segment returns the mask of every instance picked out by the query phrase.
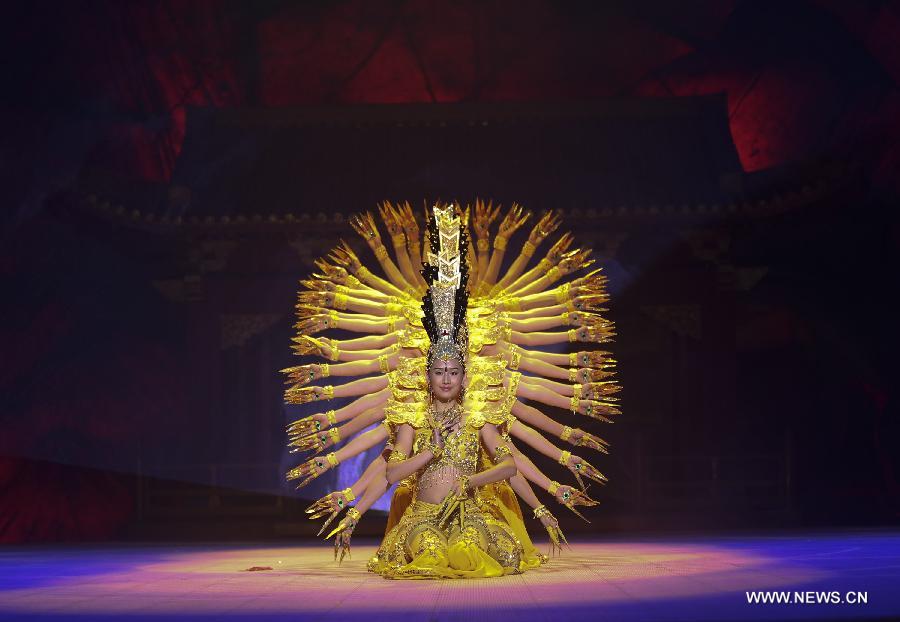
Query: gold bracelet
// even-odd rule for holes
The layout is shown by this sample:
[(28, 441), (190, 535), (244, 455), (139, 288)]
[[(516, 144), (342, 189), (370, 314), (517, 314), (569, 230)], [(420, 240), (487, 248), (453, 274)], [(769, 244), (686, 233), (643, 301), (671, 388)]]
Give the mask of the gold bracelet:
[(347, 287), (355, 289), (359, 288), (362, 284), (359, 279), (352, 275), (348, 275), (347, 280)]
[(507, 247), (508, 240), (504, 237), (500, 236), (497, 236), (494, 241), (494, 249), (496, 250), (505, 251)]
[(573, 399), (577, 400), (581, 400), (582, 394), (583, 385), (577, 383), (573, 385)]
[(457, 481), (458, 483), (458, 488), (462, 489), (464, 495), (468, 491), (469, 487), (469, 476), (464, 474), (460, 475)]
[(394, 316), (399, 315), (402, 311), (402, 307), (400, 303), (396, 301), (391, 301), (393, 302), (388, 302), (385, 306), (385, 310), (386, 314), (390, 316)]
[(388, 362), (388, 356), (383, 354), (378, 357), (378, 361), (380, 370), (384, 373), (388, 373), (390, 370)]
[(429, 441), (423, 445), (422, 450), (425, 451), (430, 451), (433, 455), (433, 460), (437, 460), (439, 461), (442, 455), (443, 448), (439, 447), (433, 443)]
[[(353, 492), (352, 488), (349, 487), (342, 490), (341, 493), (346, 499), (347, 503), (353, 502), (357, 498)], [(340, 506), (340, 501), (339, 504)]]
[(374, 250), (377, 259), (381, 262), (385, 261), (388, 256), (388, 251), (384, 245), (378, 245)]
[(333, 361), (338, 361), (340, 356), (340, 351), (338, 346), (332, 341), (330, 344), (331, 353), (329, 358)]
[(488, 252), (490, 249), (490, 244), (488, 239), (478, 239), (476, 244), (478, 252)]
[(578, 412), (579, 401), (577, 397), (573, 396), (570, 401), (570, 408), (574, 414)]
[(321, 365), (320, 363), (321, 375), (324, 379), (325, 378), (330, 376), (330, 365), (327, 363), (322, 363)]
[(572, 383), (576, 382), (578, 378), (578, 368), (572, 368), (568, 369), (568, 381)]
[(341, 440), (339, 428), (333, 427), (328, 430), (329, 437), (330, 436), (333, 443), (336, 444)]
[(334, 398), (334, 387), (331, 385), (327, 385), (323, 387), (322, 399), (330, 400)]
[(568, 311), (562, 313), (560, 317), (563, 325), (568, 326), (570, 323), (570, 315)]
[(544, 273), (553, 267), (553, 263), (549, 260), (545, 258), (540, 261), (536, 269), (539, 272)]
[(529, 241), (525, 243), (521, 252), (523, 256), (530, 259), (533, 255), (537, 247)]
[(534, 518), (539, 520), (545, 516), (553, 516), (545, 505), (541, 505), (536, 508), (534, 508), (533, 513)]
[(361, 517), (361, 513), (354, 507), (352, 507), (347, 510), (346, 518), (350, 519), (349, 527), (355, 527)]
[(393, 246), (397, 249), (405, 247), (406, 242), (405, 233), (400, 233), (391, 236)]
[(565, 442), (569, 442), (570, 437), (574, 430), (569, 426), (564, 426), (562, 433), (560, 435), (560, 439)]
[(578, 352), (573, 352), (569, 353), (569, 367), (577, 367), (578, 365)]
[(334, 410), (328, 410), (326, 413), (326, 417), (329, 424), (334, 425), (337, 423), (336, 415), (336, 411)]
[(562, 273), (558, 266), (555, 266), (546, 273), (546, 277), (549, 283), (554, 283), (562, 277)]
[(372, 278), (372, 274), (365, 266), (361, 266), (357, 272), (357, 275), (361, 281), (368, 281)]
[(569, 301), (569, 295), (570, 283), (566, 283), (558, 287), (555, 291), (555, 297), (558, 304), (563, 304)]
[(569, 342), (577, 342), (577, 333), (575, 329), (569, 329), (567, 332)]
[(340, 293), (336, 293), (334, 297), (334, 307), (339, 310), (345, 310), (347, 306), (348, 297), (344, 294)]
[(558, 459), (558, 463), (563, 466), (568, 466), (568, 462), (571, 457), (571, 451), (562, 451), (560, 456)]
[(334, 452), (333, 452), (326, 454), (326, 459), (331, 466), (332, 468), (337, 467), (340, 463), (336, 456)]
[(548, 494), (549, 493), (555, 497), (560, 485), (557, 481), (551, 481), (551, 482), (547, 490)]
[(325, 323), (326, 328), (338, 328), (339, 322), (339, 317), (337, 311), (331, 309), (327, 314), (326, 318)]

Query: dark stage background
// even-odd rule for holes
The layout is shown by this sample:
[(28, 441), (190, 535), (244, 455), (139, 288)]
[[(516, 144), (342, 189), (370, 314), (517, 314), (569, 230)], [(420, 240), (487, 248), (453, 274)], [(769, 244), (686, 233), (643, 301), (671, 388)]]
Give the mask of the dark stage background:
[[(896, 210), (900, 176), (900, 4), (893, 2), (421, 2), (144, 2), (30, 3), (6, 8), (3, 176), (0, 357), (0, 542), (134, 538), (271, 537), (309, 534), (303, 502), (354, 478), (351, 464), (298, 494), (284, 485), (284, 424), (303, 410), (282, 406), (279, 369), (292, 363), (288, 348), (296, 282), (342, 236), (362, 250), (346, 219), (382, 200), (487, 197), (536, 209), (560, 208), (581, 243), (592, 246), (610, 278), (625, 413), (614, 426), (590, 427), (612, 442), (612, 456), (592, 461), (611, 478), (590, 526), (564, 519), (567, 530), (596, 530), (897, 524), (899, 506), (894, 295), (900, 238)], [(363, 529), (375, 534), (384, 524), (373, 512)]]

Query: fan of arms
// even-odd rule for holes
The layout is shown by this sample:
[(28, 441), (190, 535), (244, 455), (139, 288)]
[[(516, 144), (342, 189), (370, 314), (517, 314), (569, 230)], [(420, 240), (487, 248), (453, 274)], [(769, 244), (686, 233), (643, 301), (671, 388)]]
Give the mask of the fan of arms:
[[(582, 455), (594, 450), (607, 455), (610, 443), (578, 426), (579, 420), (611, 423), (620, 412), (614, 357), (604, 347), (615, 335), (613, 323), (604, 316), (609, 298), (602, 269), (593, 269), (590, 249), (572, 248), (575, 238), (568, 232), (558, 235), (538, 262), (534, 254), (563, 224), (559, 212), (548, 211), (535, 221), (524, 244), (509, 265), (506, 248), (514, 233), (534, 219), (532, 213), (515, 204), (508, 209), (477, 199), (473, 205), (437, 204), (440, 209), (453, 209), (468, 234), (468, 302), (465, 311), (468, 325), (467, 412), (497, 425), (511, 450), (518, 473), (508, 483), (519, 498), (531, 507), (550, 535), (551, 552), (566, 542), (556, 520), (534, 493), (532, 484), (584, 519), (578, 507), (598, 505), (587, 493), (589, 480), (604, 485), (608, 479)], [(324, 412), (298, 419), (287, 426), (290, 452), (312, 452), (312, 456), (286, 474), (298, 489), (352, 457), (379, 445), (385, 448), (351, 487), (325, 495), (305, 510), (311, 519), (326, 518), (319, 535), (347, 510), (327, 538), (335, 537), (335, 556), (349, 552), (350, 535), (362, 515), (385, 493), (385, 458), (400, 424), (424, 425), (429, 388), (425, 370), (429, 340), (422, 322), (422, 301), (427, 285), (421, 273), (434, 245), (421, 234), (416, 212), (409, 204), (384, 202), (378, 206), (381, 228), (371, 212), (355, 216), (350, 223), (372, 251), (375, 261), (365, 266), (355, 250), (343, 239), (327, 256), (315, 261), (317, 271), (304, 281), (297, 296), (294, 353), (311, 361), (282, 370), (286, 377), (285, 401), (289, 404), (322, 403)], [(559, 484), (538, 469), (525, 452), (538, 452), (570, 470), (576, 485)], [(409, 502), (416, 478), (409, 478), (394, 493), (391, 516)], [(337, 328), (360, 336), (341, 340), (326, 335)], [(337, 398), (355, 398), (341, 408), (328, 409), (326, 403)], [(330, 376), (355, 378), (341, 385), (328, 385)], [(514, 494), (503, 502), (521, 516)], [(384, 230), (390, 238), (391, 253), (381, 236)], [(493, 484), (484, 495), (499, 495)], [(569, 353), (551, 352), (568, 347)]]

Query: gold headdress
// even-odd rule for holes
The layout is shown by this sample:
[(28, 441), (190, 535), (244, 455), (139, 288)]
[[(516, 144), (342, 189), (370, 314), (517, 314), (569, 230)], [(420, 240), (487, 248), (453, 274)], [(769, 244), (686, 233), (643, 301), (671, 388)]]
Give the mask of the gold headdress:
[(422, 307), (424, 312), (423, 325), (431, 341), (427, 362), (429, 370), (436, 360), (456, 358), (465, 366), (468, 341), (468, 333), (466, 323), (466, 312), (468, 304), (468, 278), (469, 274), (467, 262), (468, 240), (464, 224), (455, 206), (451, 204), (442, 206), (436, 203), (428, 217), (428, 225), (430, 248), (422, 272), (428, 286), (427, 292), (423, 298)]

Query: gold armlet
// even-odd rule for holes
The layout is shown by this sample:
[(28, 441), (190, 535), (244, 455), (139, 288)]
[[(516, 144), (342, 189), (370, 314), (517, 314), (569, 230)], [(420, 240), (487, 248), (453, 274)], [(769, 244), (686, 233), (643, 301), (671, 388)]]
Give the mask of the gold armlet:
[(328, 430), (329, 435), (333, 443), (337, 443), (341, 440), (339, 428), (335, 427)]
[(397, 318), (395, 316), (391, 315), (388, 319), (388, 333), (392, 333), (396, 331), (396, 322)]
[(336, 293), (334, 297), (334, 307), (339, 310), (345, 310), (347, 306), (347, 302), (348, 298), (345, 294), (340, 293)]
[(397, 249), (405, 247), (406, 242), (405, 233), (400, 233), (395, 235), (391, 236), (393, 246)]
[(521, 297), (511, 297), (506, 299), (504, 303), (504, 308), (508, 311), (521, 311)]
[(357, 498), (353, 492), (352, 488), (349, 487), (342, 490), (341, 493), (344, 497), (348, 503), (352, 502)]
[(557, 481), (551, 481), (551, 482), (547, 490), (547, 492), (555, 497), (560, 485)]
[(337, 422), (336, 415), (336, 411), (334, 410), (329, 410), (324, 414), (326, 414), (327, 420), (331, 425), (335, 425)]
[(560, 439), (565, 442), (569, 442), (573, 429), (568, 426), (564, 426), (562, 433), (560, 435)]
[(571, 451), (562, 451), (560, 456), (558, 459), (558, 463), (563, 466), (568, 466), (568, 462), (571, 457)]
[(500, 236), (497, 236), (494, 241), (494, 249), (496, 250), (505, 251), (507, 247), (508, 240), (504, 237)]
[(494, 464), (498, 464), (504, 460), (507, 457), (512, 455), (511, 451), (508, 446), (504, 445), (496, 447), (494, 456), (493, 460)]
[[(569, 302), (570, 283), (566, 283), (558, 287), (555, 291), (555, 295), (557, 303), (562, 304)], [(553, 268), (553, 269), (558, 271), (558, 268)]]
[(525, 243), (521, 252), (523, 256), (530, 259), (533, 255), (535, 251), (536, 246), (529, 241)]
[(388, 256), (388, 251), (384, 245), (380, 245), (373, 250), (375, 254), (377, 259), (381, 262), (385, 261)]
[(326, 459), (332, 468), (337, 467), (340, 463), (336, 456), (334, 452), (326, 454)]
[(378, 360), (380, 371), (387, 374), (390, 370), (388, 362), (388, 356), (383, 354), (378, 356)]
[(397, 449), (393, 449), (388, 458), (388, 463), (395, 463), (404, 461), (408, 458), (407, 454), (401, 450)]
[(490, 245), (489, 240), (485, 239), (478, 239), (476, 243), (477, 249), (480, 252), (488, 252), (490, 249)]

